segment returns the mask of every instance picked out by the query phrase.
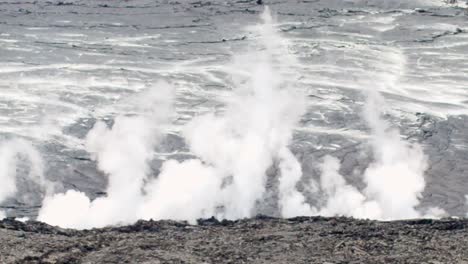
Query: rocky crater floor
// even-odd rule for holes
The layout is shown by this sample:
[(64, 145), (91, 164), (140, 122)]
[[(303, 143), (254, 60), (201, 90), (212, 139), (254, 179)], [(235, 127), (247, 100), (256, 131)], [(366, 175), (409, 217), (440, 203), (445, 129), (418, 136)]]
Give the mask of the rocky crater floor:
[(303, 217), (288, 219), (280, 219), (259, 216), (251, 219), (220, 222), (214, 219), (199, 220), (198, 225), (191, 225), (184, 222), (166, 221), (139, 221), (133, 225), (80, 231), (54, 227), (38, 222), (31, 221), (23, 223), (9, 218), (0, 221), (0, 263), (328, 263), (468, 263), (467, 219), (415, 220), (384, 222), (343, 218)]

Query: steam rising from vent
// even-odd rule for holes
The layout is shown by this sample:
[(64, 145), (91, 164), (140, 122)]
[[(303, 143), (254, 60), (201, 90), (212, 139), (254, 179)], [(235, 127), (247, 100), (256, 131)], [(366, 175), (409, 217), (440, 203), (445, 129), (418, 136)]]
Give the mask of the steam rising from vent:
[[(424, 173), (427, 167), (427, 160), (419, 144), (410, 144), (401, 139), (399, 132), (395, 129), (391, 129), (388, 123), (381, 117), (384, 104), (382, 96), (374, 91), (369, 91), (368, 97), (364, 112), (365, 118), (371, 129), (372, 135), (371, 145), (374, 156), (374, 160), (365, 171), (363, 178), (366, 187), (361, 193), (355, 187), (348, 185), (339, 173), (339, 163), (337, 159), (330, 157), (326, 157), (321, 167), (322, 173), (321, 186), (327, 196), (327, 205), (321, 209), (320, 214), (325, 215), (342, 215), (362, 218), (381, 219), (386, 220), (415, 218), (424, 216), (416, 210), (425, 186)], [(426, 217), (441, 217), (445, 212), (438, 208), (430, 208)]]
[(424, 173), (427, 167), (427, 159), (421, 148), (418, 144), (410, 144), (402, 140), (398, 130), (389, 128), (389, 124), (380, 118), (381, 112), (380, 110), (383, 105), (383, 98), (377, 93), (370, 93), (365, 109), (365, 117), (371, 129), (373, 137), (371, 143), (375, 161), (366, 170), (364, 176), (364, 180), (367, 185), (365, 191), (366, 195), (377, 202), (383, 210), (381, 214), (383, 219), (408, 218), (412, 218), (419, 217), (419, 213), (415, 210), (425, 186)]
[[(159, 130), (156, 124), (163, 122), (162, 118), (152, 118), (161, 113), (168, 115), (172, 97), (161, 97), (160, 90), (156, 93), (161, 101), (150, 104), (158, 109), (148, 116), (118, 117), (110, 130), (105, 124), (97, 123), (87, 136), (87, 149), (95, 155), (100, 169), (109, 175), (108, 196), (91, 201), (82, 193), (71, 191), (46, 198), (38, 220), (62, 226), (83, 228), (130, 222), (142, 218), (187, 220), (193, 222), (198, 218), (215, 216), (219, 218), (237, 219), (254, 215), (255, 205), (264, 196), (267, 169), (277, 162), (281, 171), (280, 186), (280, 208), (285, 215), (292, 215), (299, 208), (309, 214), (313, 213), (304, 202), (304, 197), (294, 189), (302, 174), (299, 163), (287, 147), (291, 140), (293, 129), (305, 109), (303, 99), (285, 79), (282, 75), (282, 67), (286, 67), (294, 60), (288, 55), (286, 43), (275, 31), (268, 7), (262, 16), (264, 24), (254, 29), (258, 34), (258, 46), (254, 52), (238, 58), (234, 84), (236, 88), (222, 115), (209, 114), (196, 117), (187, 125), (183, 132), (192, 152), (199, 158), (181, 162), (170, 159), (164, 163), (157, 178), (147, 181), (147, 167)], [(78, 207), (82, 210), (70, 209)]]
[[(30, 181), (38, 186), (42, 186), (46, 189), (42, 191), (48, 192), (52, 191), (52, 185), (43, 178), (43, 171), (44, 167), (43, 162), (39, 153), (30, 143), (24, 140), (17, 139), (13, 139), (2, 143), (0, 146), (0, 202), (12, 196), (17, 192), (16, 171), (20, 163), (29, 166), (29, 172), (27, 176)], [(0, 211), (0, 219), (6, 217), (5, 212)]]
[[(427, 161), (420, 145), (406, 143), (400, 136), (382, 117), (383, 98), (376, 92), (369, 93), (364, 112), (365, 119), (371, 130), (372, 138), (370, 144), (375, 158), (361, 177), (366, 186), (362, 191), (350, 185), (339, 172), (340, 164), (336, 158), (325, 157), (320, 167), (322, 173), (318, 182), (314, 183), (324, 198), (324, 204), (315, 207), (306, 202), (306, 196), (296, 188), (303, 175), (301, 165), (288, 147), (291, 142), (293, 131), (306, 109), (304, 98), (295, 85), (296, 76), (292, 76), (288, 70), (299, 63), (288, 52), (288, 42), (277, 33), (269, 9), (265, 8), (262, 18), (263, 24), (251, 29), (255, 34), (255, 45), (249, 53), (236, 57), (232, 66), (233, 93), (226, 102), (224, 111), (220, 114), (210, 113), (194, 117), (183, 129), (182, 134), (195, 158), (182, 161), (168, 160), (163, 163), (158, 177), (151, 177), (149, 165), (153, 158), (153, 152), (172, 119), (174, 99), (174, 89), (169, 84), (161, 82), (132, 99), (136, 109), (134, 113), (116, 117), (112, 126), (98, 121), (86, 137), (86, 149), (96, 161), (98, 168), (108, 176), (107, 195), (91, 200), (85, 193), (75, 190), (54, 194), (47, 192), (37, 220), (64, 227), (87, 228), (131, 223), (139, 219), (165, 219), (186, 220), (195, 224), (196, 219), (214, 216), (220, 219), (235, 219), (254, 216), (266, 193), (267, 170), (273, 167), (277, 169), (277, 203), (279, 214), (284, 217), (319, 214), (329, 216), (342, 215), (362, 218), (385, 219), (413, 218), (423, 216), (416, 208), (425, 185), (424, 177)], [(42, 163), (36, 151), (23, 141), (7, 143), (0, 150), (0, 160), (5, 163), (0, 172), (0, 202), (15, 193), (15, 157), (19, 154), (27, 156), (35, 166), (32, 170), (34, 178), (42, 180)], [(428, 216), (437, 216), (443, 212), (439, 209), (431, 208)]]
[(109, 178), (106, 197), (101, 197), (91, 201), (84, 193), (72, 190), (68, 191), (64, 194), (58, 194), (44, 199), (43, 206), (40, 210), (38, 220), (60, 226), (82, 228), (108, 225), (136, 221), (139, 217), (137, 207), (143, 203), (142, 189), (148, 174), (148, 163), (152, 158), (153, 150), (161, 134), (161, 130), (167, 123), (172, 111), (173, 91), (167, 83), (160, 83), (134, 99), (137, 110), (136, 116), (120, 116), (115, 119), (112, 129), (102, 122), (97, 122), (87, 136), (86, 141), (86, 148), (93, 156), (97, 160), (98, 168), (107, 174)]

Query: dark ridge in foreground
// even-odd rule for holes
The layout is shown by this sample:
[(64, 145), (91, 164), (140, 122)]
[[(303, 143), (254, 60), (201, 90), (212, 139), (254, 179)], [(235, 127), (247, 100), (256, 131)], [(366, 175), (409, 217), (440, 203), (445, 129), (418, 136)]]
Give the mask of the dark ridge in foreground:
[(468, 263), (468, 236), (466, 219), (418, 220), (383, 222), (345, 218), (301, 217), (289, 219), (279, 219), (259, 216), (255, 218), (235, 221), (218, 221), (214, 219), (199, 220), (199, 225), (190, 225), (184, 222), (166, 221), (140, 221), (132, 225), (80, 231), (54, 227), (38, 222), (20, 222), (10, 219), (0, 220), (0, 263), (323, 263)]

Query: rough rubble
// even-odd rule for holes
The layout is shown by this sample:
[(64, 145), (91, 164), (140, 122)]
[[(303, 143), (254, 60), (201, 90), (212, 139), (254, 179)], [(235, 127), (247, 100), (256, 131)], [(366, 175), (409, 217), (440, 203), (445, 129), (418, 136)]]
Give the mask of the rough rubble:
[(200, 220), (198, 225), (190, 225), (184, 222), (166, 221), (139, 221), (133, 225), (80, 231), (57, 228), (38, 222), (20, 222), (10, 219), (0, 220), (0, 263), (7, 263), (322, 263), (333, 264), (344, 263), (433, 263), (468, 263), (467, 225), (468, 219), (418, 220), (383, 222), (345, 218), (301, 217), (290, 219), (281, 219), (259, 216), (252, 219), (232, 221), (210, 219)]

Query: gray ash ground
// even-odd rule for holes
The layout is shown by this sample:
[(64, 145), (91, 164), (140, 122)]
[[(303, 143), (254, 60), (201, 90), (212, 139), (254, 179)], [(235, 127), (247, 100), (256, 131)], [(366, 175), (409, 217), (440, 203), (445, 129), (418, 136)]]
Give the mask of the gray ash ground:
[(200, 220), (198, 225), (189, 225), (184, 222), (164, 221), (139, 221), (133, 225), (80, 231), (55, 228), (39, 222), (30, 222), (24, 223), (8, 219), (0, 221), (0, 263), (6, 263), (318, 263), (323, 264), (356, 263), (415, 263), (419, 264), (468, 263), (468, 220), (447, 219), (443, 220), (421, 220), (382, 222), (344, 218), (301, 217), (290, 219), (280, 219), (264, 217), (258, 217), (251, 219), (219, 222), (212, 219)]

